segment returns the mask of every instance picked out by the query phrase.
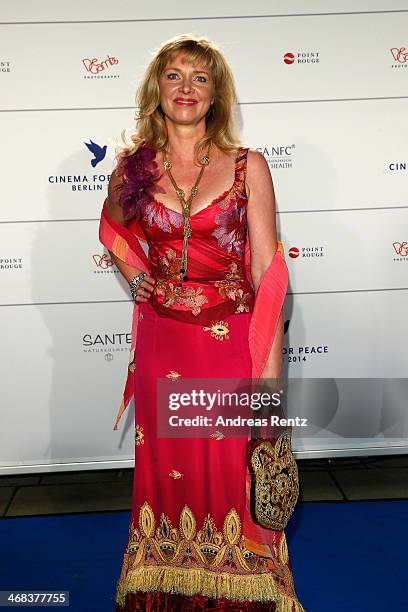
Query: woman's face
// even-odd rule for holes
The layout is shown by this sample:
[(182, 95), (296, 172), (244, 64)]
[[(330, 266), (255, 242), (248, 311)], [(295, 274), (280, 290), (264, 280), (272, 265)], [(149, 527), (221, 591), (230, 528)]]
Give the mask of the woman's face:
[(193, 65), (183, 62), (184, 52), (180, 52), (165, 67), (159, 81), (161, 106), (167, 119), (180, 124), (197, 124), (204, 118), (213, 100), (213, 83), (209, 71), (200, 63)]

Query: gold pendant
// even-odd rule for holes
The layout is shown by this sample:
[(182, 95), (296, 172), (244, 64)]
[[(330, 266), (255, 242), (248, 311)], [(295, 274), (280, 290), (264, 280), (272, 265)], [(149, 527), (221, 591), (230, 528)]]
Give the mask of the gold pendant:
[[(180, 269), (180, 280), (178, 284), (179, 288), (182, 284), (182, 280), (187, 281), (187, 256), (188, 240), (192, 233), (189, 221), (190, 217), (190, 209), (192, 200), (198, 193), (198, 184), (202, 176), (205, 167), (202, 167), (201, 169), (195, 185), (191, 188), (191, 192), (187, 202), (185, 199), (185, 194), (184, 190), (178, 187), (170, 171), (172, 164), (165, 158), (165, 154), (163, 151), (163, 167), (168, 173), (177, 195), (181, 203), (184, 222), (183, 232), (182, 263)], [(206, 167), (209, 163), (209, 155), (208, 155), (211, 145), (211, 141), (208, 147), (207, 155), (202, 158), (201, 165)]]

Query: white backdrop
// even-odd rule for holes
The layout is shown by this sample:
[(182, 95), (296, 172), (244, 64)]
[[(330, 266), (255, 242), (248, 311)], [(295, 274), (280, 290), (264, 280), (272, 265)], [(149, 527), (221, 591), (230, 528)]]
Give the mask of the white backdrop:
[[(408, 452), (408, 418), (389, 428), (387, 410), (406, 409), (408, 248), (407, 195), (408, 0), (299, 1), (167, 2), (144, 3), (72, 0), (68, 3), (0, 0), (0, 166), (1, 170), (0, 245), (1, 386), (0, 473), (6, 473), (133, 465), (133, 414), (130, 410), (119, 431), (111, 430), (124, 387), (130, 345), (131, 305), (125, 285), (98, 240), (99, 216), (114, 162), (114, 144), (123, 128), (131, 130), (134, 124), (134, 96), (138, 82), (154, 50), (166, 39), (179, 33), (196, 32), (215, 40), (226, 54), (235, 75), (239, 99), (237, 118), (244, 145), (262, 150), (270, 165), (276, 192), (279, 233), (285, 248), (290, 280), (285, 307), (286, 327), (284, 357), (290, 378), (328, 378), (327, 402), (336, 401), (337, 419), (349, 420), (358, 416), (359, 424), (352, 438), (332, 433), (293, 445), (299, 457)], [(375, 401), (362, 391), (356, 399), (339, 392), (342, 377), (374, 379), (402, 379), (388, 395), (389, 382), (381, 383)], [(97, 144), (97, 163), (85, 143)]]

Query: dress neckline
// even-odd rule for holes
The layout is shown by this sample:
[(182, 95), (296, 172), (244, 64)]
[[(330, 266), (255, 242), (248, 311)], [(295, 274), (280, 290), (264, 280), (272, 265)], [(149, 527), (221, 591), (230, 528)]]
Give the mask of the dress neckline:
[[(234, 179), (233, 183), (230, 188), (215, 198), (207, 205), (203, 208), (190, 215), (190, 219), (191, 219), (210, 208), (215, 204), (225, 199), (234, 189), (237, 183), (238, 179), (238, 160), (242, 150), (242, 147), (239, 147), (235, 160), (235, 170)], [(181, 216), (183, 216), (183, 213), (175, 210), (167, 206), (162, 202), (154, 198), (153, 202), (159, 205), (171, 213)]]

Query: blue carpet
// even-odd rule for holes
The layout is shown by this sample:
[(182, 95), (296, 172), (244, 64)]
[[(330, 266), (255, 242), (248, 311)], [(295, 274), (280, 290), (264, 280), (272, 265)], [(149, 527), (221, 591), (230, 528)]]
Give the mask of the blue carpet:
[(407, 519), (408, 515), (408, 501), (378, 500), (370, 501), (302, 503), (297, 506), (286, 531), (297, 595), (307, 612), (398, 612), (407, 608), (405, 556), (408, 543)]
[[(297, 593), (307, 612), (372, 612), (397, 611), (407, 608), (405, 586), (405, 552), (407, 548), (407, 532), (408, 500), (401, 501), (338, 502), (298, 504), (286, 532)], [(8, 518), (0, 521), (0, 590), (70, 590), (70, 610), (77, 612), (112, 612), (114, 608), (114, 588), (119, 573), (129, 525), (130, 512), (114, 512), (22, 518)]]

